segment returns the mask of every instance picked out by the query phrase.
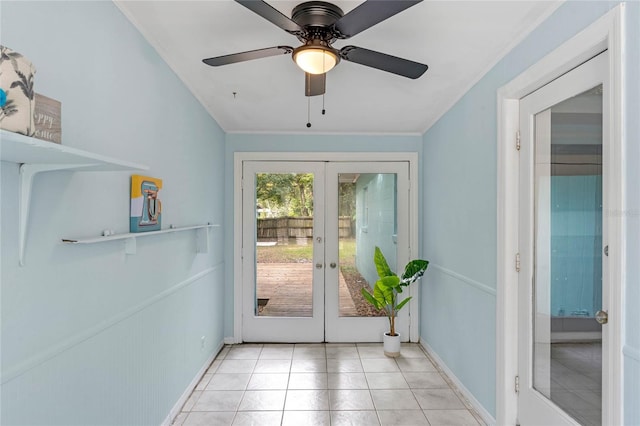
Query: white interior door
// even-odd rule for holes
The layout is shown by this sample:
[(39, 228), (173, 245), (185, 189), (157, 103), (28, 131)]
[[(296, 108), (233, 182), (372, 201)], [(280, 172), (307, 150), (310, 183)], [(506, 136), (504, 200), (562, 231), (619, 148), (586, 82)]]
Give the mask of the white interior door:
[[(397, 265), (405, 266), (409, 259), (409, 162), (316, 162), (294, 161), (244, 161), (242, 179), (242, 314), (242, 341), (279, 342), (381, 342), (383, 332), (388, 330), (388, 319), (365, 302), (361, 294), (362, 288), (371, 288), (378, 278), (372, 256), (377, 245), (381, 248), (393, 270), (399, 273)], [(409, 303), (399, 314), (396, 326), (405, 342), (409, 339)]]
[(608, 225), (603, 211), (607, 211), (607, 175), (608, 171), (607, 144), (608, 125), (607, 84), (607, 51), (520, 100), (520, 126), (522, 141), (520, 156), (520, 241), (521, 269), (519, 277), (518, 373), (519, 377), (518, 418), (521, 425), (600, 425), (607, 416), (607, 384), (608, 346), (609, 338), (606, 317), (609, 301), (608, 265), (605, 247), (608, 239)]

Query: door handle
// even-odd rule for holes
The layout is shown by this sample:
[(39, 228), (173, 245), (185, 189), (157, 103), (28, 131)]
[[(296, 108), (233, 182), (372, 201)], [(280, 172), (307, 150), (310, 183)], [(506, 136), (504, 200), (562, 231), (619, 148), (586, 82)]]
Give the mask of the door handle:
[(332, 268), (336, 268), (336, 266), (337, 266), (335, 262), (331, 262), (333, 263), (330, 263), (330, 267)]
[(323, 265), (322, 263), (316, 263), (316, 265), (315, 265), (317, 269), (322, 269)]
[(600, 310), (598, 311), (597, 311), (595, 315), (595, 319), (598, 323), (603, 325), (608, 323), (608, 314), (606, 311)]

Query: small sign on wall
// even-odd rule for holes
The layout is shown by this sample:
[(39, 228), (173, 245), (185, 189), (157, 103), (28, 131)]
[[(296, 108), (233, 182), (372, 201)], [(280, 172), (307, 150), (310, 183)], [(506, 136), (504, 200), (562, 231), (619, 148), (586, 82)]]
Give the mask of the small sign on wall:
[(133, 233), (137, 232), (154, 231), (161, 229), (162, 206), (159, 197), (159, 192), (162, 187), (162, 179), (138, 175), (131, 175), (131, 182), (130, 221), (130, 232)]
[(34, 137), (40, 139), (60, 144), (61, 142), (61, 103), (58, 101), (36, 93), (35, 96), (35, 103), (34, 118), (35, 132)]

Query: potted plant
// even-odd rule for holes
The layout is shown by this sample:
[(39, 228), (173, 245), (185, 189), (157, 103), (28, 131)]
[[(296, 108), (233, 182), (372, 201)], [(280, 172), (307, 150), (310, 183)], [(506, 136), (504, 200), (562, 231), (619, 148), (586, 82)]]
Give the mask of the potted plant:
[(390, 327), (389, 332), (384, 333), (383, 337), (384, 355), (391, 357), (396, 357), (400, 355), (400, 334), (395, 331), (395, 319), (398, 312), (411, 300), (411, 296), (405, 298), (400, 301), (398, 295), (403, 292), (403, 288), (408, 286), (422, 277), (428, 266), (428, 261), (420, 259), (411, 260), (406, 266), (404, 272), (401, 277), (397, 276), (390, 268), (380, 248), (376, 246), (374, 256), (374, 260), (379, 278), (373, 288), (373, 293), (364, 288), (361, 290), (363, 297), (377, 309), (384, 310), (388, 318)]

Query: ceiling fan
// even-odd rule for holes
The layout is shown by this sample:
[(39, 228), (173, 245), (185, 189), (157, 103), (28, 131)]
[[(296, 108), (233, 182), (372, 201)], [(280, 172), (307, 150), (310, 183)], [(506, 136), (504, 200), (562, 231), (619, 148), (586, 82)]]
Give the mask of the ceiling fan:
[(286, 16), (262, 0), (234, 0), (245, 7), (289, 33), (297, 37), (303, 44), (295, 48), (288, 46), (277, 46), (204, 59), (206, 65), (217, 66), (291, 53), (294, 61), (305, 73), (305, 96), (321, 95), (325, 93), (326, 73), (342, 60), (353, 62), (413, 79), (420, 77), (428, 69), (427, 65), (375, 51), (355, 46), (346, 46), (339, 50), (331, 47), (335, 41), (349, 38), (422, 1), (423, 0), (367, 0), (345, 15), (339, 7), (325, 1), (309, 1), (300, 4), (293, 9), (291, 19)]

